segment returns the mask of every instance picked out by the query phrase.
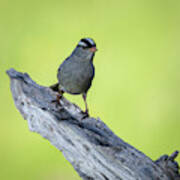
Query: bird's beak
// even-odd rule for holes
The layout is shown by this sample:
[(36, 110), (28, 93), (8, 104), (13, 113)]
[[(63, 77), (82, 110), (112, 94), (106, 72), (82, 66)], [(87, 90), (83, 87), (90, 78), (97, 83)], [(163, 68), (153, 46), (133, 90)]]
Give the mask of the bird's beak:
[(93, 47), (89, 49), (91, 52), (96, 52), (97, 50), (97, 48), (95, 47)]

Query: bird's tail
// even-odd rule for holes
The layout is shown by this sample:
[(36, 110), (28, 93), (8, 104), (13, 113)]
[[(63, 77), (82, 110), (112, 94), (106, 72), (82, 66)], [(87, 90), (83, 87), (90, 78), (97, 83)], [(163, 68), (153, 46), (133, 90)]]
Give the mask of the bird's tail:
[(54, 91), (58, 92), (59, 90), (59, 84), (58, 83), (54, 84), (48, 87), (50, 88)]

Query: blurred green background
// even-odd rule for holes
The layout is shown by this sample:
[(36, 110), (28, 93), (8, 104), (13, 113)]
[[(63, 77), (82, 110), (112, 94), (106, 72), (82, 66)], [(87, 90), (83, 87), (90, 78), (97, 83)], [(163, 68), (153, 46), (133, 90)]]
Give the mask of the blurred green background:
[[(88, 101), (91, 115), (101, 118), (117, 135), (149, 156), (154, 160), (164, 153), (170, 154), (175, 150), (180, 148), (180, 53), (180, 0), (113, 0), (109, 1), (81, 0), (72, 1), (64, 0), (46, 1), (0, 0), (0, 106), (1, 121), (0, 132), (0, 179), (7, 180), (76, 180), (80, 179), (73, 169), (60, 152), (47, 141), (37, 134), (29, 132), (27, 124), (15, 108), (9, 88), (9, 80), (4, 71), (12, 67), (19, 71), (28, 72), (33, 79), (40, 84), (48, 86), (56, 82), (56, 75), (58, 66), (72, 51), (81, 37), (91, 37), (95, 39), (99, 50), (96, 55), (94, 61), (96, 72), (92, 87), (88, 95)], [(84, 110), (84, 104), (81, 97), (66, 95), (68, 99), (79, 104)], [(180, 164), (180, 158), (177, 159)]]

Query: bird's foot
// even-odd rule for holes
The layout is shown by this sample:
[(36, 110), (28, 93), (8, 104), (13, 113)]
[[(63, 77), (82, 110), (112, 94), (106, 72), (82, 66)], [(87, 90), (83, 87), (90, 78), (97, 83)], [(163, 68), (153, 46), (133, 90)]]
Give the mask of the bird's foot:
[(89, 112), (86, 110), (87, 111), (83, 112), (82, 113), (83, 117), (82, 115), (82, 120), (88, 117), (89, 117)]
[(51, 103), (58, 103), (56, 104), (61, 105), (60, 101), (62, 97), (62, 95), (58, 93), (56, 96), (56, 99), (52, 100)]

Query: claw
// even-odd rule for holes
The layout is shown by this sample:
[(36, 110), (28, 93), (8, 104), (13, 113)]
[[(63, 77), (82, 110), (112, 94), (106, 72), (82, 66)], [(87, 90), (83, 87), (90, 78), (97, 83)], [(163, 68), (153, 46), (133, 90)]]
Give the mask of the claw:
[(62, 99), (62, 95), (58, 93), (56, 97), (57, 98), (51, 101), (52, 103), (56, 103), (60, 105), (61, 105), (60, 102), (61, 97)]
[(84, 111), (83, 113), (82, 120), (89, 117), (89, 114), (86, 114)]

